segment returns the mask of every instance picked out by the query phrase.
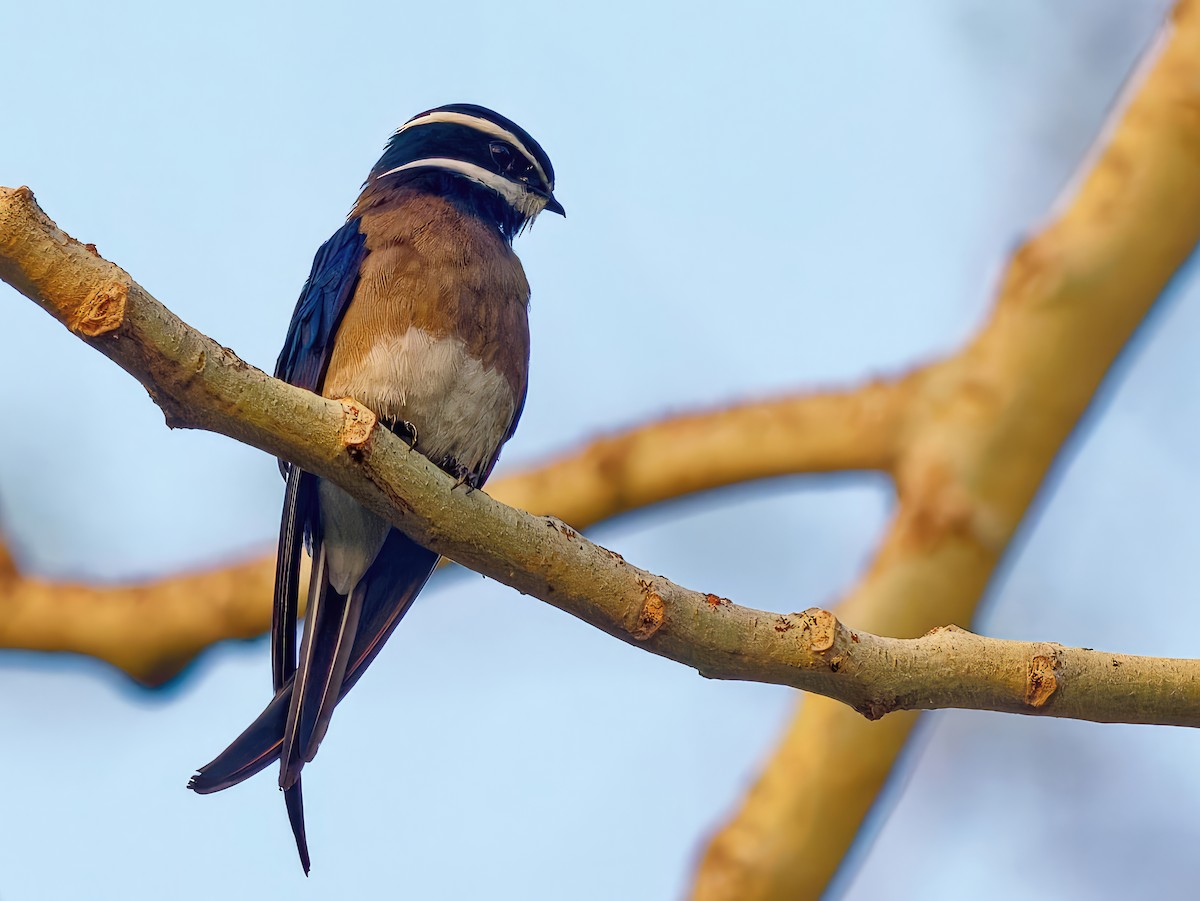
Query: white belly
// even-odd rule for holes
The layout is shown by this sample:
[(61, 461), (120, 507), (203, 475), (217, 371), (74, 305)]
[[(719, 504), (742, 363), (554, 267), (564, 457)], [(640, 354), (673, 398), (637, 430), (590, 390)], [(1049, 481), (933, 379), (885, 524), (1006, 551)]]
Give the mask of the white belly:
[(324, 394), (333, 397), (351, 396), (365, 404), (382, 417), (406, 421), (416, 428), (419, 450), (440, 466), (449, 457), (470, 472), (478, 472), (492, 457), (509, 429), (516, 401), (507, 379), (499, 372), (485, 367), (468, 353), (463, 342), (456, 338), (438, 338), (414, 327), (402, 335), (379, 338), (357, 367), (340, 372), (336, 382), (326, 384)]
[[(436, 338), (415, 327), (399, 337), (380, 338), (356, 367), (346, 367), (325, 385), (324, 394), (331, 397), (353, 397), (384, 418), (409, 422), (417, 430), (417, 448), (436, 464), (443, 465), (450, 457), (467, 472), (477, 473), (491, 460), (508, 430), (514, 412), (515, 398), (507, 380), (496, 370), (485, 370), (457, 338)], [(380, 550), (390, 525), (365, 509), (333, 484), (322, 479), (318, 487), (329, 578), (334, 588), (345, 595), (357, 584)]]

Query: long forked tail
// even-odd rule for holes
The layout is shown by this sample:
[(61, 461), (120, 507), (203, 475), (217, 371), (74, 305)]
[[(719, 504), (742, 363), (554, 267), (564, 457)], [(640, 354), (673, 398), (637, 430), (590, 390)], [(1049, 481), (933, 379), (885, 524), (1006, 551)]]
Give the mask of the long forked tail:
[(365, 578), (346, 595), (339, 594), (330, 583), (326, 573), (326, 549), (321, 547), (313, 571), (306, 622), (281, 749), (280, 787), (287, 791), (295, 785), (305, 764), (313, 759), (338, 700), (358, 630), (363, 598), (368, 583)]
[[(347, 694), (376, 656), (427, 580), (437, 562), (438, 555), (414, 542), (401, 532), (392, 529), (375, 563), (364, 577), (366, 584), (354, 640), (338, 695), (339, 700)], [(199, 769), (187, 786), (200, 794), (214, 793), (238, 784), (279, 760), (292, 695), (294, 675), (289, 673), (287, 679), (260, 715), (216, 758)], [(298, 780), (284, 795), (302, 863), (307, 873), (309, 864), (304, 829), (302, 800)]]

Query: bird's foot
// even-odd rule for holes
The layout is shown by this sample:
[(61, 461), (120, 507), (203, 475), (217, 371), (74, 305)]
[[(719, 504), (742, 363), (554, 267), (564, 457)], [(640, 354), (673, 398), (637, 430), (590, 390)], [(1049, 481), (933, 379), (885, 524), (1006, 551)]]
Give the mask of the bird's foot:
[(476, 473), (464, 465), (459, 463), (451, 458), (447, 458), (443, 465), (443, 469), (449, 474), (455, 477), (456, 480), (454, 488), (458, 488), (466, 486), (468, 492), (477, 488), (478, 477)]
[(384, 425), (408, 445), (410, 450), (415, 450), (418, 442), (418, 434), (416, 426), (410, 421), (391, 418), (382, 420)]

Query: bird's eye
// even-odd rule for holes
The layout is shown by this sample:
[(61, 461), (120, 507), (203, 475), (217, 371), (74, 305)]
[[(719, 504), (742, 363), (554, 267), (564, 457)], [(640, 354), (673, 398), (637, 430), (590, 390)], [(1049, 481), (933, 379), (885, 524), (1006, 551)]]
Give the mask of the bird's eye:
[(505, 170), (511, 165), (512, 159), (512, 154), (508, 146), (500, 142), (493, 142), (489, 145), (493, 161), (497, 164), (501, 172)]

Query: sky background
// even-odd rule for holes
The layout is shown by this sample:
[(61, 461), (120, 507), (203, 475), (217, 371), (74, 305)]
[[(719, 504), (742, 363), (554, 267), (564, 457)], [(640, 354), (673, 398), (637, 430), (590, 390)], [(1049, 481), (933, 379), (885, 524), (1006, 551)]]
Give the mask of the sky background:
[[(545, 217), (517, 243), (534, 291), (532, 381), (523, 421), (500, 466), (526, 466), (601, 433), (673, 411), (899, 372), (955, 349), (983, 322), (1006, 250), (1045, 218), (1168, 5), (1160, 0), (934, 0), (924, 3), (616, 3), (602, 5), (508, 4), (6, 4), (1, 10), (0, 185), (29, 185), (57, 224), (119, 264), (184, 319), (258, 366), (271, 369), (315, 248), (339, 226), (391, 130), (418, 111), (447, 102), (483, 102), (521, 123), (551, 154), (568, 218)], [(214, 647), (170, 689), (147, 693), (93, 660), (0, 653), (0, 899), (329, 897), (661, 899), (681, 895), (704, 837), (734, 806), (792, 713), (795, 694), (781, 687), (709, 682), (471, 573), (438, 576), (339, 713), (305, 784), (313, 873), (303, 879), (273, 777), (206, 798), (183, 790), (188, 777), (257, 715), (271, 685), (266, 640)], [(949, 712), (927, 715), (902, 773), (837, 887), (846, 898), (1192, 897), (1199, 881), (1200, 737), (1194, 731)], [(134, 581), (267, 551), (275, 537), (282, 486), (272, 459), (220, 436), (168, 430), (143, 388), (9, 288), (0, 291), (0, 521), (23, 566), (44, 577)], [(985, 634), (1160, 655), (1198, 655), (1196, 512), (1200, 504), (1200, 266), (1192, 261), (1119, 364), (1024, 530), (974, 627)], [(885, 479), (850, 475), (776, 480), (672, 503), (593, 529), (593, 537), (642, 567), (752, 606), (786, 612), (834, 602), (867, 562), (893, 504)], [(30, 397), (63, 413), (55, 436), (18, 428)]]

